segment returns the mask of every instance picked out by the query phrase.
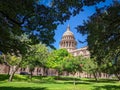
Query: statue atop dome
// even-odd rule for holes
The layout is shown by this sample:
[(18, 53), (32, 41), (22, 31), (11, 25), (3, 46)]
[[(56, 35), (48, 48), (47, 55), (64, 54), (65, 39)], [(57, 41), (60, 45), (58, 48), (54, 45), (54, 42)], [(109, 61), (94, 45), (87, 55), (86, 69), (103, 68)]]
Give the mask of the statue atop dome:
[(70, 35), (74, 37), (74, 36), (70, 29), (70, 28), (69, 24), (64, 34), (62, 35), (65, 36)]
[(70, 25), (68, 23), (67, 30), (68, 31), (70, 31)]

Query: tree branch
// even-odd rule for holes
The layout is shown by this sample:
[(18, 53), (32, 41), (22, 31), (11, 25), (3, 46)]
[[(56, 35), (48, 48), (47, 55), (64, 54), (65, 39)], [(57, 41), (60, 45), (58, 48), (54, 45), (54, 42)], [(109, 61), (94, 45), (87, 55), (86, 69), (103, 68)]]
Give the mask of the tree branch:
[(3, 55), (4, 60), (3, 58), (5, 64), (9, 65), (7, 66), (11, 66), (6, 60), (6, 55)]
[(11, 18), (6, 14), (2, 11), (0, 11), (1, 14), (8, 19), (19, 26), (22, 26), (20, 25), (22, 24), (17, 21)]
[(25, 20), (29, 17), (30, 17), (32, 12), (29, 13), (25, 16), (24, 17), (22, 20), (22, 22), (19, 22), (9, 17), (10, 16), (6, 14), (2, 11), (0, 11), (1, 14), (8, 19), (19, 26), (20, 28), (23, 23), (24, 25)]

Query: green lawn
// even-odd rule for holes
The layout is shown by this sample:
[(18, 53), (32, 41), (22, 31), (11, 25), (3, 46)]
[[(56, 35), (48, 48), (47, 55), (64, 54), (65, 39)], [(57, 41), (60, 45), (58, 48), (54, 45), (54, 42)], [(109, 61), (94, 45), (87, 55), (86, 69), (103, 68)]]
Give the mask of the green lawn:
[(80, 79), (76, 78), (76, 85), (73, 85), (73, 80), (72, 80), (73, 78), (66, 77), (62, 77), (58, 78), (60, 80), (56, 80), (56, 77), (33, 77), (32, 81), (29, 80), (27, 76), (16, 75), (13, 81), (14, 82), (8, 82), (7, 79), (8, 77), (5, 75), (0, 75), (0, 90), (120, 90), (120, 82), (113, 80), (102, 80), (102, 79), (97, 82), (96, 82), (92, 79)]

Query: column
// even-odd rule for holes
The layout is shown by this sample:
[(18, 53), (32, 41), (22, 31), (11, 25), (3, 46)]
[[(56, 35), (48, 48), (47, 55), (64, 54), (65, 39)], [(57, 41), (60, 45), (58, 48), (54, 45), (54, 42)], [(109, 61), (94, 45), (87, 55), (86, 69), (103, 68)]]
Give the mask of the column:
[(69, 48), (70, 46), (70, 41), (69, 43)]

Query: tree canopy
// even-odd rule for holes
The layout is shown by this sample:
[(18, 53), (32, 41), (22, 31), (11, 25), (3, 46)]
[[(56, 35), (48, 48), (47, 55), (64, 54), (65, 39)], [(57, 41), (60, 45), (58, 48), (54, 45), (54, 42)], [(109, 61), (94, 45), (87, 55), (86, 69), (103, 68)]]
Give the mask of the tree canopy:
[(115, 50), (119, 50), (119, 30), (120, 30), (119, 26), (120, 22), (119, 23), (120, 17), (120, 13), (119, 15), (120, 11), (119, 9), (120, 7), (120, 3), (118, 2), (110, 6), (98, 9), (96, 9), (97, 12), (90, 17), (88, 21), (84, 21), (84, 25), (82, 26), (78, 26), (77, 28), (79, 32), (83, 34), (87, 34), (88, 36), (87, 40), (88, 42), (89, 48), (91, 52), (91, 55), (93, 55), (97, 54), (101, 56), (102, 58), (102, 55), (106, 55), (112, 51), (116, 53), (119, 52)]
[(72, 14), (73, 16), (77, 14), (81, 11), (83, 6), (88, 6), (93, 5), (106, 0), (77, 0), (73, 1), (65, 0), (51, 0), (51, 3), (47, 6), (43, 4), (40, 3), (41, 0), (4, 0), (0, 0), (0, 48), (1, 46), (0, 51), (4, 53), (11, 52), (11, 50), (15, 52), (15, 51), (19, 50), (21, 54), (22, 53), (23, 53), (20, 47), (24, 47), (25, 45), (25, 43), (21, 42), (19, 36), (24, 33), (28, 34), (29, 38), (33, 41), (29, 44), (33, 44), (41, 42), (47, 44), (45, 45), (50, 46), (52, 47), (51, 42), (52, 44), (55, 40), (54, 41), (55, 30), (57, 26), (58, 25), (64, 22), (69, 19)]
[(63, 59), (69, 55), (69, 54), (67, 50), (65, 49), (60, 49), (58, 50), (54, 50), (53, 53), (52, 51), (48, 57), (46, 67), (51, 68), (58, 70), (59, 75), (63, 70), (63, 65), (62, 65), (65, 59)]
[(35, 44), (37, 45), (32, 45), (30, 49), (24, 59), (25, 59), (26, 62), (22, 62), (25, 64), (23, 65), (31, 66), (29, 65), (33, 66), (33, 68), (38, 66), (41, 67), (45, 67), (47, 60), (49, 52), (48, 51), (47, 47), (43, 44)]
[(75, 57), (71, 55), (68, 56), (64, 58), (63, 66), (63, 70), (68, 72), (74, 75), (76, 72), (82, 72), (81, 63), (82, 59), (83, 60), (85, 59), (83, 57), (77, 58), (79, 57)]
[(120, 67), (119, 66), (120, 58), (119, 60), (120, 52), (120, 2), (116, 1), (113, 4), (107, 7), (99, 8), (96, 9), (96, 13), (91, 16), (88, 21), (85, 21), (83, 26), (79, 26), (77, 27), (78, 31), (82, 33), (83, 34), (87, 34), (88, 36), (87, 40), (88, 42), (89, 49), (92, 57), (96, 58), (96, 63), (97, 61), (98, 65), (104, 67), (104, 71), (108, 71), (110, 74), (110, 72), (119, 74)]

